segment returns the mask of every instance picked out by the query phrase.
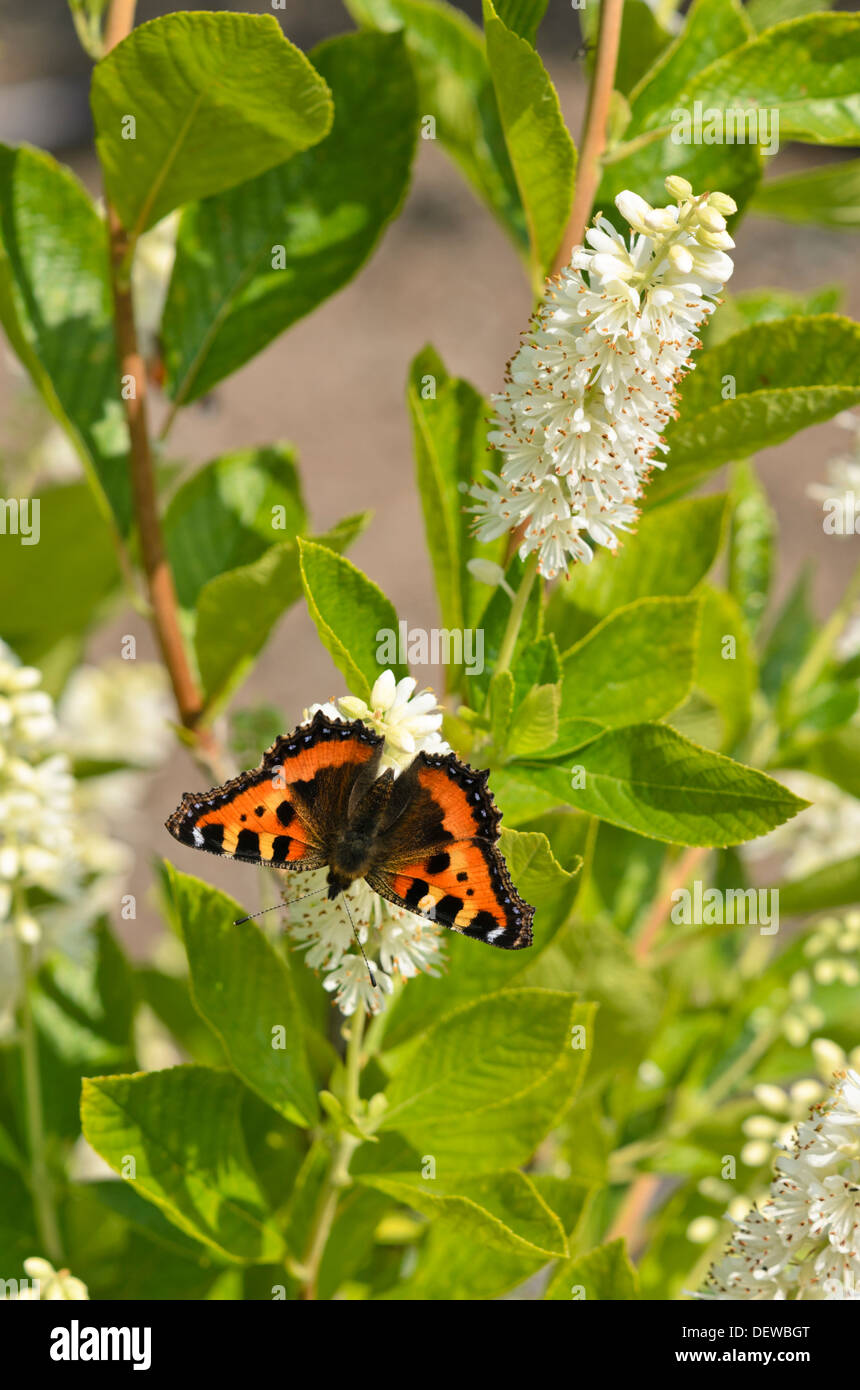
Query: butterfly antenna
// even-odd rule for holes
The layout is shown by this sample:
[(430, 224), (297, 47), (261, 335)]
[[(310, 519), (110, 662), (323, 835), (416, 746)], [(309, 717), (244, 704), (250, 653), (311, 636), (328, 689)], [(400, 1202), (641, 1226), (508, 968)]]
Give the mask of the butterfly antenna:
[(344, 905), (357, 943), (365, 963), (372, 986), (375, 990), (377, 987), (377, 983), (369, 963), (359, 936), (347, 902), (346, 896), (343, 892), (340, 896), (340, 898)]
[(234, 921), (233, 925), (241, 925), (248, 921), (263, 915), (272, 910), (281, 910), (305, 899), (326, 891), (325, 885), (324, 887), (314, 890), (295, 899), (285, 901), (240, 919)]

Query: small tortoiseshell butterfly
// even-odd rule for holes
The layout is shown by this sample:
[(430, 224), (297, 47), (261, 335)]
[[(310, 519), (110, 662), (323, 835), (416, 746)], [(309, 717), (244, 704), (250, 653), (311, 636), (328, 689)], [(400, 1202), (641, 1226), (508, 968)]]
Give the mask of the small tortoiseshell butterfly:
[(259, 766), (204, 794), (187, 794), (165, 824), (174, 837), (186, 845), (247, 862), (298, 871), (327, 868), (328, 898), (333, 899), (359, 877), (391, 903), (437, 921), (465, 935), (509, 950), (531, 945), (534, 910), (517, 893), (497, 845), (500, 816), (487, 785), (487, 773), (467, 767), (453, 754), (420, 753), (396, 780), (391, 769), (377, 776), (384, 740), (361, 721), (334, 721), (319, 711), (309, 724), (275, 740)]

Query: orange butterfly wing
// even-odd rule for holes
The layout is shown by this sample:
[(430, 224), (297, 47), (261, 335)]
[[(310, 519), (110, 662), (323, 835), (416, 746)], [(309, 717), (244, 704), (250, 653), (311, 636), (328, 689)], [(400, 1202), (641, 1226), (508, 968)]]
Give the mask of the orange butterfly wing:
[(182, 844), (243, 861), (293, 870), (317, 869), (328, 863), (328, 843), (333, 828), (346, 820), (350, 792), (359, 773), (377, 755), (383, 741), (361, 722), (332, 721), (319, 710), (311, 722), (276, 740), (257, 767), (206, 793), (186, 793), (165, 826)]
[(402, 776), (408, 780), (410, 794), (404, 811), (397, 817), (383, 844), (382, 861), (366, 876), (370, 886), (389, 901), (437, 921), (461, 933), (505, 949), (521, 949), (531, 944), (534, 909), (517, 894), (504, 859), (496, 846), (501, 818), (487, 785), (487, 773), (475, 771), (452, 755), (433, 755), (421, 753)]

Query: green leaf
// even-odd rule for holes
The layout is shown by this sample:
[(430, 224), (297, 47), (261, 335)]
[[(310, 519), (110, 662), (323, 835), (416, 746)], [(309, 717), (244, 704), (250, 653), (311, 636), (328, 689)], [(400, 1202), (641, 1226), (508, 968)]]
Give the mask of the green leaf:
[(495, 7), (498, 17), (507, 28), (533, 44), (540, 24), (547, 10), (548, 0), (497, 0)]
[(602, 175), (594, 206), (601, 211), (626, 235), (630, 228), (614, 207), (615, 196), (626, 189), (634, 189), (654, 206), (665, 206), (669, 200), (664, 181), (669, 174), (687, 178), (695, 192), (718, 189), (731, 195), (741, 211), (746, 207), (760, 179), (762, 158), (756, 144), (707, 144), (695, 140), (687, 142), (676, 137), (686, 133), (681, 129), (661, 127), (614, 146), (604, 156)]
[[(650, 1046), (665, 1007), (664, 992), (655, 977), (634, 958), (629, 940), (616, 927), (608, 914), (597, 920), (587, 920), (591, 904), (578, 901), (576, 918), (522, 982), (541, 985), (551, 975), (557, 983), (570, 976), (597, 1006), (593, 1051), (589, 1069), (589, 1092), (600, 1087), (600, 1081), (634, 1075)], [(588, 1157), (578, 1158), (573, 1148), (573, 1173), (582, 1177)], [(598, 839), (607, 831), (620, 835), (612, 826), (600, 825)], [(624, 848), (623, 842), (616, 839), (610, 848)], [(614, 863), (617, 877), (618, 860)]]
[(559, 1301), (575, 1299), (625, 1301), (635, 1300), (639, 1297), (637, 1274), (626, 1253), (624, 1239), (619, 1239), (596, 1248), (585, 1255), (566, 1262), (556, 1270), (544, 1296), (548, 1301)]
[[(795, 317), (756, 325), (701, 354), (696, 371), (685, 380), (679, 407), (680, 419), (667, 426), (668, 467), (650, 486), (651, 500), (670, 496), (724, 463), (777, 444), (810, 425), (826, 420), (860, 400), (860, 326), (846, 318), (829, 314), (812, 317)], [(724, 392), (733, 392), (735, 397), (724, 398)]]
[(436, 1221), (430, 1223), (421, 1244), (415, 1269), (406, 1277), (391, 1275), (382, 1291), (374, 1294), (375, 1299), (386, 1301), (433, 1302), (491, 1300), (509, 1292), (539, 1270), (545, 1262), (539, 1257), (524, 1257), (478, 1243), (466, 1243), (459, 1239), (455, 1225)]
[(351, 563), (314, 542), (299, 540), (301, 576), (309, 611), (323, 644), (344, 677), (351, 692), (364, 700), (369, 699), (373, 684), (384, 666), (392, 668), (398, 679), (409, 673), (404, 665), (379, 654), (382, 646), (397, 641), (399, 632), (397, 616), (393, 606), (379, 588)]
[(192, 609), (203, 586), (218, 575), (258, 559), (274, 542), (283, 541), (304, 530), (307, 521), (293, 449), (286, 445), (276, 444), (261, 448), (241, 450), (215, 459), (197, 471), (173, 496), (164, 518), (165, 541), (171, 561), (180, 606)]
[(514, 883), (522, 897), (535, 908), (534, 943), (526, 952), (476, 951), (475, 943), (453, 932), (445, 936), (450, 968), (442, 981), (423, 975), (410, 981), (410, 989), (402, 991), (390, 1009), (385, 1034), (386, 1047), (396, 1047), (436, 1021), (442, 1012), (447, 1012), (458, 1005), (510, 986), (550, 944), (570, 913), (576, 893), (578, 861), (575, 856), (565, 856), (570, 870), (559, 864), (545, 835), (535, 831), (521, 832), (502, 827), (500, 846)]
[(411, 66), (400, 36), (363, 33), (340, 36), (312, 51), (311, 60), (332, 91), (335, 115), (331, 131), (320, 144), (228, 192), (193, 205), (183, 213), (177, 240), (177, 258), (164, 312), (163, 329), (169, 393), (179, 405), (195, 400), (242, 365), (280, 334), (346, 285), (369, 257), (389, 221), (397, 214), (408, 185), (417, 129), (417, 95)]
[(526, 221), (503, 133), (496, 96), (480, 31), (456, 7), (441, 0), (344, 0), (347, 9), (360, 24), (387, 30), (403, 28), (407, 45), (414, 61), (422, 111), (434, 116), (438, 140), (500, 222), (524, 258), (529, 248)]
[(750, 291), (737, 295), (722, 294), (723, 302), (709, 321), (702, 335), (703, 344), (709, 349), (753, 324), (800, 315), (816, 315), (840, 311), (844, 294), (839, 285), (826, 285), (806, 294), (771, 288)]
[[(300, 598), (302, 590), (298, 548), (294, 540), (269, 547), (257, 561), (216, 576), (204, 585), (197, 598), (195, 646), (200, 673), (209, 708), (222, 705), (245, 677), (276, 623), (289, 606)], [(332, 531), (314, 541), (316, 549), (336, 552), (347, 547), (368, 522), (369, 513), (343, 519)]]
[[(94, 68), (91, 96), (98, 154), (104, 171), (107, 194), (134, 239), (177, 206), (219, 193), (268, 169), (323, 139), (332, 122), (330, 92), (305, 56), (285, 39), (274, 16), (192, 12), (170, 14), (138, 26)], [(134, 135), (129, 134), (128, 116), (135, 118)]]
[(756, 32), (761, 32), (783, 21), (799, 18), (808, 14), (823, 12), (833, 7), (833, 0), (749, 0), (745, 10)]
[(517, 709), (508, 737), (507, 750), (510, 755), (524, 757), (536, 754), (542, 750), (555, 744), (559, 733), (559, 715), (561, 707), (562, 689), (559, 683), (534, 686), (526, 695)]
[(319, 1101), (326, 1113), (335, 1123), (338, 1130), (343, 1131), (361, 1139), (377, 1142), (376, 1137), (368, 1133), (351, 1117), (340, 1100), (330, 1091), (324, 1090), (319, 1093)]
[[(494, 589), (476, 621), (477, 628), (484, 633), (484, 672), (471, 674), (466, 693), (473, 708), (477, 708), (485, 695), (501, 648), (511, 611), (512, 600), (508, 591), (518, 592), (524, 578), (525, 565), (515, 554), (505, 570), (505, 588), (499, 585)], [(543, 582), (539, 577), (532, 587), (517, 637), (511, 664), (516, 679), (525, 650), (541, 638), (543, 623)], [(475, 585), (474, 591), (484, 587)]]
[(103, 51), (103, 23), (109, 0), (68, 0), (69, 8), (78, 39), (84, 49), (94, 60), (98, 60)]
[(405, 1172), (388, 1175), (367, 1174), (359, 1178), (362, 1183), (386, 1194), (413, 1210), (456, 1226), (458, 1236), (465, 1241), (488, 1245), (495, 1250), (527, 1256), (538, 1256), (545, 1259), (566, 1253), (567, 1243), (562, 1224), (541, 1196), (530, 1177), (516, 1170), (475, 1175), (469, 1172), (454, 1174), (446, 1172), (437, 1178), (423, 1178), (421, 1174)]
[(411, 363), (407, 393), (412, 422), (416, 472), (427, 540), (444, 627), (463, 630), (476, 615), (469, 597), (472, 583), (466, 564), (473, 555), (494, 559), (502, 557), (504, 542), (492, 549), (479, 545), (470, 534), (470, 517), (465, 509), (467, 488), (487, 464), (486, 421), (490, 406), (466, 380), (450, 377), (441, 359), (432, 347), (426, 346)]
[[(524, 1163), (571, 1102), (581, 1081), (590, 1048), (592, 1013), (591, 1006), (576, 1004), (569, 994), (548, 990), (512, 988), (463, 1006), (400, 1050), (398, 1068), (386, 1092), (389, 1103), (382, 1128), (399, 1132), (420, 1153), (433, 1153), (440, 1178), (458, 1170), (485, 1171)], [(580, 1027), (584, 1029), (585, 1047), (572, 1047)]]
[[(24, 536), (5, 535), (0, 550), (0, 609), (3, 615), (3, 637), (25, 663), (38, 662), (63, 639), (84, 634), (99, 617), (101, 607), (118, 585), (119, 573), (115, 550), (110, 535), (88, 486), (82, 483), (42, 489), (36, 503), (39, 507), (38, 546), (25, 542)], [(29, 524), (35, 520), (31, 502)]]
[(506, 141), (527, 222), (531, 252), (532, 275), (535, 289), (539, 291), (552, 263), (567, 224), (572, 199), (576, 164), (576, 151), (561, 113), (557, 94), (538, 54), (526, 39), (511, 31), (498, 17), (491, 0), (484, 0), (484, 17), (487, 55)]
[(663, 717), (685, 700), (692, 684), (697, 636), (698, 600), (658, 597), (641, 599), (615, 611), (596, 626), (561, 659), (564, 679), (561, 713), (568, 717), (593, 718), (605, 726), (618, 726)]
[(860, 798), (860, 725), (852, 723), (841, 729), (826, 733), (812, 742), (803, 752), (802, 756), (794, 756), (791, 760), (791, 766), (800, 767), (818, 776), (826, 778), (855, 798)]
[(188, 977), (167, 974), (150, 967), (140, 967), (135, 973), (135, 984), (140, 997), (169, 1031), (180, 1048), (196, 1062), (222, 1068), (225, 1063), (224, 1051), (219, 1041), (206, 1024), (192, 1003)]
[(784, 915), (797, 915), (829, 911), (860, 902), (860, 853), (831, 863), (800, 877), (778, 885), (780, 908)]
[[(661, 53), (671, 41), (671, 35), (659, 21), (646, 0), (626, 0), (623, 9), (621, 31), (614, 83), (617, 92), (627, 96), (651, 69)], [(599, 25), (600, 5), (585, 4), (578, 14), (583, 36), (590, 47), (585, 59), (588, 75), (593, 76)]]
[(808, 567), (800, 573), (777, 616), (767, 640), (761, 660), (761, 687), (769, 699), (775, 699), (801, 663), (815, 636), (817, 628), (811, 606), (811, 573)]
[(733, 0), (695, 0), (689, 11), (680, 34), (664, 51), (659, 60), (630, 94), (631, 121), (624, 138), (671, 123), (673, 109), (679, 106), (692, 78), (716, 59), (742, 45), (750, 37), (751, 27), (740, 5)]
[(719, 711), (723, 734), (721, 745), (722, 749), (731, 749), (745, 733), (750, 722), (752, 701), (756, 686), (756, 671), (746, 622), (742, 611), (732, 595), (722, 590), (706, 588), (702, 596), (701, 617), (696, 664), (695, 683)]
[(283, 1116), (298, 1125), (312, 1125), (319, 1117), (314, 1085), (307, 1062), (302, 1035), (302, 1024), (287, 958), (277, 952), (254, 921), (237, 922), (246, 912), (234, 900), (200, 880), (182, 873), (167, 862), (165, 869), (177, 918), (181, 924), (189, 962), (192, 997), (199, 1012), (220, 1039), (231, 1066), (247, 1085)]
[[(502, 770), (502, 775), (496, 778), (496, 794), (504, 815), (508, 814), (507, 798), (522, 784), (534, 793), (532, 815), (565, 804), (651, 838), (687, 845), (732, 845), (764, 834), (808, 805), (766, 775), (690, 742), (668, 726), (653, 723), (608, 730), (574, 755), (586, 777), (573, 779), (569, 767), (555, 765)], [(515, 819), (525, 819), (520, 806)], [(584, 787), (571, 785), (584, 779)]]
[[(663, 27), (646, 0), (627, 0), (621, 19), (621, 41), (618, 45), (618, 62), (615, 66), (615, 90), (627, 97), (652, 69), (657, 60), (671, 41), (671, 33)], [(595, 48), (599, 18), (599, 6), (587, 6), (579, 12), (579, 20), (592, 47), (588, 57), (588, 68), (591, 73), (595, 64)]]
[(24, 146), (16, 150), (0, 144), (0, 318), (12, 348), (26, 368), (49, 410), (68, 434), (94, 486), (104, 517), (114, 516), (120, 530), (127, 530), (131, 514), (131, 497), (127, 466), (128, 437), (120, 397), (104, 225), (88, 195), (71, 173), (45, 153)]
[(860, 225), (860, 159), (831, 162), (818, 168), (764, 182), (757, 190), (749, 210), (765, 217), (775, 217), (794, 223), (810, 223), (836, 228), (852, 228)]
[[(461, 1240), (456, 1226), (447, 1222), (434, 1221), (429, 1227), (420, 1248), (417, 1266), (412, 1275), (389, 1285), (381, 1296), (390, 1300), (435, 1301), (494, 1299), (509, 1291), (537, 1272), (546, 1261), (540, 1256), (531, 1257), (506, 1253), (483, 1242), (467, 1243)], [(580, 1183), (556, 1179), (547, 1175), (529, 1174), (530, 1180), (541, 1196), (558, 1216), (569, 1235), (571, 1247), (575, 1245), (580, 1225), (586, 1219), (594, 1189)]]
[(490, 726), (492, 741), (497, 750), (505, 750), (513, 711), (514, 693), (514, 679), (509, 669), (495, 674), (490, 682), (489, 695)]
[(563, 650), (575, 643), (602, 618), (637, 599), (663, 595), (683, 596), (693, 591), (713, 565), (721, 545), (726, 506), (724, 494), (679, 501), (669, 506), (644, 512), (636, 532), (616, 554), (600, 549), (588, 566), (576, 565), (567, 583), (556, 587), (549, 600), (547, 624)]
[(766, 608), (770, 588), (776, 520), (765, 491), (761, 485), (752, 462), (745, 461), (734, 468), (732, 480), (732, 515), (729, 544), (729, 590), (739, 605), (750, 631), (755, 632)]
[(688, 106), (699, 100), (704, 108), (779, 111), (779, 138), (830, 145), (856, 144), (860, 135), (860, 16), (848, 14), (817, 14), (777, 25), (706, 67), (686, 88)]
[(93, 1148), (122, 1176), (129, 1171), (128, 1159), (135, 1160), (134, 1190), (153, 1203), (181, 1230), (235, 1262), (274, 1262), (283, 1257), (283, 1239), (268, 1216), (261, 1193), (249, 1165), (238, 1119), (243, 1087), (232, 1074), (191, 1066), (178, 1066), (156, 1073), (84, 1079), (81, 1108), (84, 1135)]
[(103, 1206), (144, 1233), (164, 1251), (194, 1260), (210, 1260), (211, 1250), (204, 1253), (197, 1242), (178, 1230), (176, 1226), (171, 1224), (157, 1207), (137, 1193), (130, 1182), (118, 1182), (111, 1179), (85, 1183), (86, 1192)]

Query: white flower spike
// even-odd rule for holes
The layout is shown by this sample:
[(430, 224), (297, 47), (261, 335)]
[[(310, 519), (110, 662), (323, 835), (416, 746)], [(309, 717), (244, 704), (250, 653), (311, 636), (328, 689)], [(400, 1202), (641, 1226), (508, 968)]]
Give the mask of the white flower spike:
[(692, 367), (691, 354), (699, 345), (698, 333), (734, 266), (726, 252), (735, 244), (725, 229), (725, 218), (736, 206), (724, 193), (694, 197), (688, 182), (673, 176), (665, 182), (677, 205), (656, 209), (631, 190), (617, 195), (616, 206), (632, 229), (626, 241), (602, 215), (585, 235), (587, 245), (575, 248), (569, 266), (548, 285), (546, 296), (509, 367), (506, 392), (494, 398), (498, 414), (488, 442), (503, 455), (500, 475), (487, 474), (488, 484), (472, 487), (477, 538), (486, 543), (511, 530), (519, 533), (521, 559), (537, 554), (539, 572), (547, 579), (567, 570), (572, 561), (590, 562), (595, 544), (615, 551), (619, 533), (633, 529), (644, 485), (653, 467), (664, 467), (662, 430), (674, 414), (678, 382)]
[(722, 1259), (711, 1268), (705, 1288), (698, 1294), (699, 1298), (730, 1300), (738, 1299), (860, 1301), (860, 1074), (849, 1069), (838, 1075), (834, 1092), (826, 1102), (813, 1107), (809, 1120), (796, 1125), (776, 1163), (777, 1176), (771, 1186), (769, 1199), (735, 1223), (735, 1231)]

